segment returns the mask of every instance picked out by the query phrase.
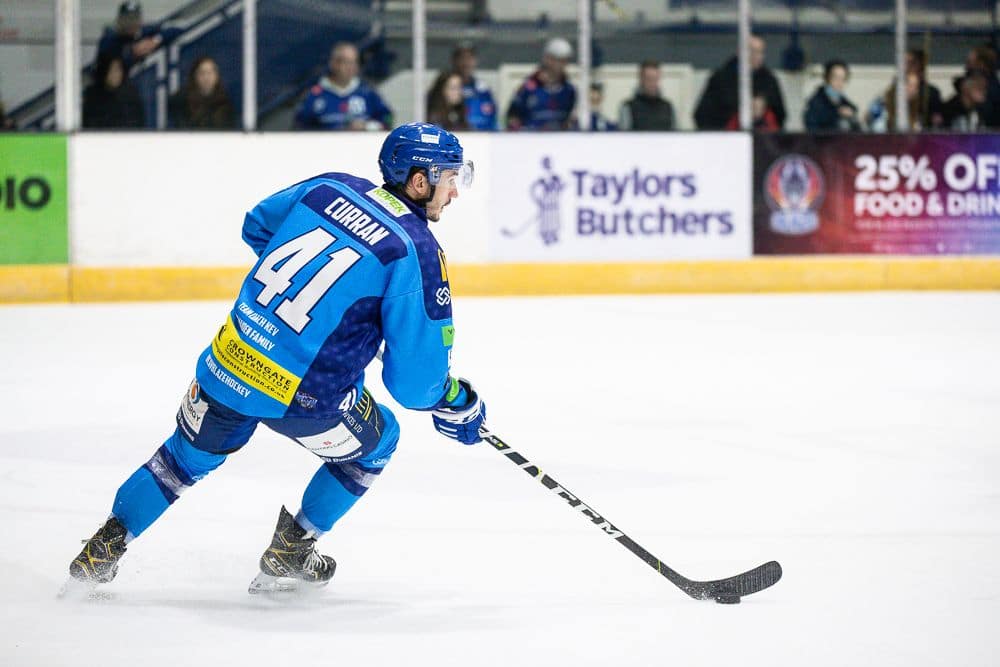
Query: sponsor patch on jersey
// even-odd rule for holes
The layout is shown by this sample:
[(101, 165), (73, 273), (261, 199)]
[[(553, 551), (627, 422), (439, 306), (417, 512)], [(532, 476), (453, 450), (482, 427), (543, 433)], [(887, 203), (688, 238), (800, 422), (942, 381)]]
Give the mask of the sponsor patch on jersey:
[(221, 365), (233, 374), (257, 390), (286, 405), (290, 404), (298, 388), (301, 379), (243, 341), (230, 315), (212, 342), (212, 352)]
[(446, 258), (444, 252), (438, 247), (438, 260), (440, 265), (441, 277), (441, 282), (447, 283), (449, 279), (448, 275)]
[(441, 328), (443, 346), (449, 347), (453, 346), (454, 339), (455, 329), (453, 325), (446, 325)]
[(355, 458), (356, 453), (361, 449), (362, 443), (345, 423), (341, 423), (331, 429), (321, 434), (306, 436), (299, 436), (295, 438), (302, 446), (319, 456), (329, 460), (340, 461)]
[(406, 205), (390, 192), (380, 187), (367, 191), (366, 195), (375, 201), (388, 211), (392, 215), (397, 218), (407, 214), (409, 210)]
[(194, 440), (200, 429), (208, 408), (207, 402), (202, 399), (200, 393), (200, 386), (197, 380), (193, 380), (188, 389), (179, 408), (178, 421), (186, 437), (190, 440)]
[(373, 217), (374, 210), (366, 211), (361, 201), (354, 201), (352, 197), (361, 197), (358, 193), (351, 191), (341, 192), (336, 188), (326, 184), (321, 184), (307, 193), (302, 202), (326, 221), (357, 241), (376, 256), (384, 266), (407, 255), (406, 244), (397, 234)]
[(318, 399), (304, 392), (297, 391), (294, 396), (296, 402), (305, 409), (310, 410), (314, 409), (317, 404)]

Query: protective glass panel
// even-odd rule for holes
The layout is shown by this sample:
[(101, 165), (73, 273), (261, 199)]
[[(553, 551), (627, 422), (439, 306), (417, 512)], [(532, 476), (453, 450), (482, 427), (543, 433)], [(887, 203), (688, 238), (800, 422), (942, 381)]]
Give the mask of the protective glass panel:
[(55, 126), (54, 103), (55, 60), (55, 17), (54, 2), (33, 2), (29, 0), (2, 0), (0, 4), (0, 130), (53, 130)]
[[(379, 21), (387, 10), (368, 0), (339, 0), (335, 2), (302, 2), (298, 0), (258, 0), (258, 125), (261, 130), (337, 130), (378, 131), (391, 127), (396, 120), (408, 120), (405, 105), (412, 97), (405, 82), (394, 78), (401, 68), (408, 68), (412, 51), (409, 40), (409, 2), (393, 12), (394, 23), (391, 29)], [(387, 32), (398, 32), (407, 36), (388, 47)]]
[(83, 129), (129, 129), (232, 130), (241, 128), (242, 98), (242, 20), (243, 2), (239, 0), (146, 0), (142, 3), (111, 0), (81, 0), (81, 29), (83, 76)]

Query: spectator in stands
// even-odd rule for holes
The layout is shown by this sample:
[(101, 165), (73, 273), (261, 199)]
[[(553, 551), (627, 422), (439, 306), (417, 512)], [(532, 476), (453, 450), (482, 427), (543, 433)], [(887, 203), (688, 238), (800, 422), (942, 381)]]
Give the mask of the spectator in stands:
[(928, 60), (926, 52), (922, 49), (914, 48), (907, 51), (905, 58), (905, 71), (917, 73), (920, 82), (915, 110), (918, 115), (921, 127), (926, 129), (942, 127), (943, 119), (942, 113), (943, 105), (943, 99), (939, 89), (927, 81), (927, 68)]
[(145, 124), (145, 117), (142, 103), (137, 91), (127, 78), (125, 66), (121, 57), (113, 54), (99, 56), (94, 71), (94, 80), (85, 90), (83, 96), (83, 128), (95, 129), (142, 128)]
[(120, 4), (114, 25), (106, 27), (98, 45), (98, 58), (103, 57), (117, 56), (122, 59), (127, 73), (133, 65), (141, 61), (162, 44), (181, 32), (179, 29), (166, 29), (156, 24), (143, 26), (142, 21), (142, 9), (139, 2), (129, 1)]
[(639, 68), (639, 84), (634, 96), (622, 104), (619, 115), (619, 126), (622, 130), (645, 131), (670, 131), (675, 129), (675, 115), (673, 106), (670, 101), (663, 97), (660, 90), (660, 64), (653, 60), (647, 60), (642, 62)]
[[(870, 105), (866, 118), (868, 128), (873, 132), (896, 132), (896, 83), (894, 83)], [(908, 131), (915, 132), (925, 129), (924, 120), (921, 115), (921, 83), (919, 75), (915, 70), (907, 71), (905, 83), (905, 90), (908, 109)]]
[(590, 111), (590, 119), (589, 129), (593, 131), (615, 131), (619, 129), (617, 124), (612, 122), (604, 116), (601, 110), (604, 98), (603, 93), (603, 84), (596, 82), (590, 83), (588, 96)]
[[(776, 113), (770, 108), (767, 96), (758, 90), (754, 90), (752, 100), (752, 131), (757, 132), (776, 132), (781, 130), (781, 126), (778, 121)], [(731, 116), (724, 129), (729, 130), (740, 130), (739, 115), (738, 111)]]
[(427, 103), (427, 120), (450, 131), (462, 131), (470, 129), (466, 114), (467, 109), (463, 95), (462, 76), (456, 72), (446, 71), (439, 74), (428, 94)]
[(359, 52), (353, 44), (341, 41), (332, 47), (328, 64), (329, 74), (323, 77), (308, 92), (295, 117), (295, 126), (300, 129), (351, 130), (387, 130), (392, 124), (391, 110), (374, 89), (359, 78)]
[(987, 93), (988, 85), (986, 77), (980, 71), (971, 71), (956, 82), (956, 94), (946, 102), (943, 108), (943, 127), (952, 131), (965, 132), (975, 132), (985, 127), (982, 111), (987, 100)]
[(477, 65), (476, 53), (472, 44), (461, 44), (453, 50), (451, 62), (453, 71), (461, 75), (463, 96), (466, 109), (466, 120), (470, 129), (476, 130), (491, 131), (497, 129), (497, 110), (493, 95), (488, 86), (474, 75)]
[[(996, 72), (997, 66), (997, 53), (990, 45), (981, 45), (971, 50), (967, 56), (966, 63), (966, 75), (973, 74), (980, 74), (983, 78), (986, 88), (985, 99), (980, 106), (978, 112), (982, 126), (994, 128), (1000, 127), (1000, 82), (997, 78)], [(956, 80), (956, 91), (958, 91), (960, 81)]]
[(545, 45), (540, 67), (526, 79), (516, 93), (507, 110), (506, 121), (509, 130), (563, 130), (572, 128), (574, 122), (572, 114), (576, 101), (576, 89), (569, 81), (565, 71), (573, 53), (572, 47), (569, 42), (561, 38), (553, 38)]
[[(723, 129), (738, 110), (738, 57), (734, 56), (712, 74), (697, 105), (694, 116), (697, 127), (702, 130), (714, 130)], [(776, 77), (764, 64), (766, 47), (765, 41), (757, 36), (752, 36), (749, 43), (750, 57), (750, 68), (752, 72), (752, 87), (754, 94), (763, 96), (780, 129), (784, 126), (786, 114), (782, 93)]]
[(203, 56), (196, 60), (190, 70), (185, 84), (169, 101), (169, 115), (172, 127), (180, 129), (233, 129), (237, 127), (235, 110), (222, 83), (217, 64), (212, 58)]
[(846, 131), (859, 131), (861, 127), (858, 118), (857, 106), (847, 98), (844, 92), (849, 76), (849, 68), (845, 61), (831, 60), (824, 65), (824, 84), (818, 87), (809, 100), (804, 115), (804, 125), (808, 131), (823, 131), (827, 132)]
[(3, 103), (0, 100), (0, 131), (12, 131), (16, 129), (13, 119), (7, 117)]

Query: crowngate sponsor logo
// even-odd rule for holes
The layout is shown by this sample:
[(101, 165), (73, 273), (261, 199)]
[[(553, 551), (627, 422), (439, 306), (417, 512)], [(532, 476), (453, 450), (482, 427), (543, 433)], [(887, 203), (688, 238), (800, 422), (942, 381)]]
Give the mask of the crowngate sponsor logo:
[(535, 230), (544, 246), (552, 246), (565, 240), (564, 229), (573, 238), (584, 241), (615, 237), (623, 238), (678, 237), (726, 237), (734, 232), (734, 212), (725, 206), (717, 207), (697, 201), (700, 191), (699, 175), (688, 172), (664, 172), (637, 167), (610, 171), (574, 164), (565, 169), (558, 169), (552, 156), (543, 156), (540, 173), (528, 186), (528, 195), (534, 207), (534, 214), (516, 228), (502, 228), (500, 233), (509, 238), (519, 237), (529, 230)]

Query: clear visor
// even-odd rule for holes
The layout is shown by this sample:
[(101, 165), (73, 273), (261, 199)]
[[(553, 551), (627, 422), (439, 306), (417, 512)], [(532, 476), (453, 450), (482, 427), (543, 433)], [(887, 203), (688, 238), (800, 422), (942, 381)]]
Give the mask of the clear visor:
[(432, 185), (438, 185), (443, 179), (445, 184), (460, 190), (464, 190), (470, 188), (474, 180), (474, 166), (473, 161), (469, 160), (462, 163), (451, 163), (435, 164), (430, 167), (429, 172), (429, 180)]

